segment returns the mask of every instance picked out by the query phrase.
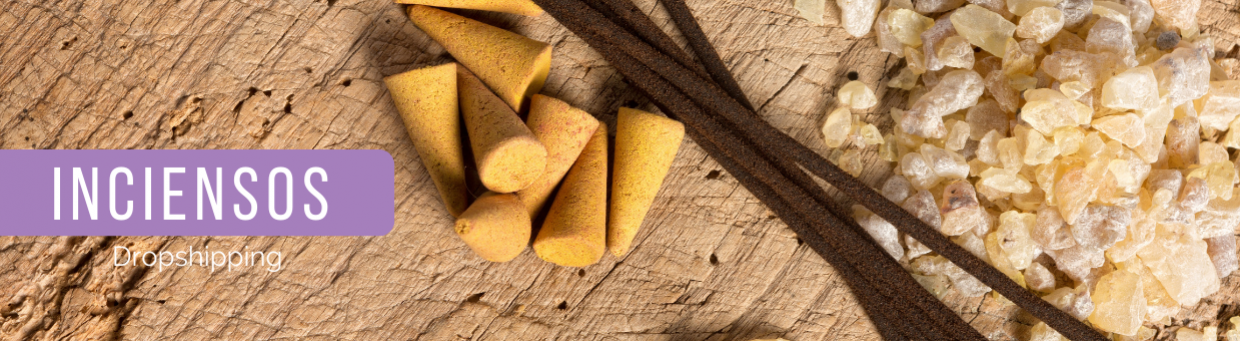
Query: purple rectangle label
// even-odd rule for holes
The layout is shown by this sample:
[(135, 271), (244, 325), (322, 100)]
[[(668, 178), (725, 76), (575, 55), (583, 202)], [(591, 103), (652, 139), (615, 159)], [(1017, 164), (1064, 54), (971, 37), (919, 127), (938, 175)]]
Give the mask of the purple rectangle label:
[(0, 150), (0, 236), (370, 236), (387, 234), (394, 226), (394, 163), (390, 154), (381, 150)]

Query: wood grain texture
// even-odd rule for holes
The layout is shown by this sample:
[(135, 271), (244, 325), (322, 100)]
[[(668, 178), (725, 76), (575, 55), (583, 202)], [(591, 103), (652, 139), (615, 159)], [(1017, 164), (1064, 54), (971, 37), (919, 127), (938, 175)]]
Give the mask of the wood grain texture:
[[(580, 269), (558, 267), (541, 261), (529, 250), (512, 262), (492, 265), (473, 255), (458, 238), (382, 84), (382, 76), (449, 61), (451, 57), (404, 18), (402, 7), (383, 0), (154, 0), (58, 1), (13, 0), (0, 4), (0, 149), (134, 148), (385, 149), (396, 159), (396, 227), (387, 236), (358, 238), (118, 237), (0, 238), (0, 338), (52, 340), (155, 339), (630, 340), (742, 340), (778, 335), (795, 341), (879, 338), (833, 269), (797, 241), (793, 233), (690, 140), (686, 140), (631, 253), (620, 260), (607, 254), (599, 264)], [(885, 131), (893, 124), (885, 112), (904, 103), (904, 91), (887, 89), (884, 80), (898, 72), (901, 61), (877, 49), (873, 36), (852, 40), (838, 25), (838, 10), (831, 4), (825, 28), (798, 19), (790, 0), (694, 0), (688, 2), (750, 99), (771, 123), (811, 147), (826, 152), (817, 128), (850, 70), (875, 87), (883, 102), (864, 116)], [(457, 11), (554, 45), (552, 72), (543, 92), (584, 109), (610, 124), (621, 104), (657, 112), (581, 41), (545, 15), (536, 17)], [(284, 271), (112, 267), (110, 251), (120, 244), (143, 250), (198, 248), (283, 251)], [(951, 293), (944, 300), (984, 334), (996, 340), (1026, 339), (1033, 318), (992, 298), (967, 299)], [(1240, 7), (1235, 0), (1206, 0), (1201, 12), (1202, 27), (1214, 37), (1221, 63), (1236, 77), (1240, 47)], [(1179, 314), (1175, 324), (1201, 327), (1240, 314), (1240, 276), (1232, 275), (1218, 293)], [(872, 147), (863, 154), (869, 167), (863, 179), (874, 185), (891, 173)], [(684, 46), (657, 0), (635, 1)]]

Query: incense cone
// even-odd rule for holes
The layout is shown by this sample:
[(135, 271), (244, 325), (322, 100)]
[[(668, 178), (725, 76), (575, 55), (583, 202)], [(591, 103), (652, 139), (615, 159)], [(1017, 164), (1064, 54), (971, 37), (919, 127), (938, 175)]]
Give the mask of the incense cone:
[(526, 98), (540, 91), (548, 74), (552, 48), (548, 45), (508, 31), (438, 9), (421, 5), (415, 5), (408, 8), (408, 14), (414, 24), (445, 48), (456, 60), (477, 74), (479, 78), (513, 109), (519, 111)]
[(511, 193), (522, 189), (534, 182), (543, 174), (547, 161), (547, 151), (516, 113), (494, 94), (474, 75), (464, 68), (458, 68), (458, 86), (460, 106), (481, 181), (486, 188), (496, 193)]
[(607, 130), (605, 124), (600, 124), (575, 162), (550, 208), (545, 221), (533, 245), (534, 250), (541, 259), (563, 266), (582, 267), (596, 263), (606, 251), (607, 177)]
[(458, 111), (456, 63), (414, 70), (386, 77), (384, 80), (414, 146), (438, 191), (449, 213), (455, 217), (460, 215), (468, 206), (468, 195)]
[(684, 126), (679, 122), (663, 117), (637, 110), (621, 107), (617, 119), (617, 131), (611, 205), (609, 218), (607, 243), (612, 253), (618, 257), (626, 254), (667, 174), (678, 150), (684, 135)]
[(547, 149), (547, 164), (544, 173), (532, 184), (518, 192), (518, 196), (525, 204), (532, 218), (543, 209), (550, 194), (568, 172), (599, 126), (600, 122), (591, 115), (564, 102), (554, 98), (541, 95), (534, 95), (531, 100), (530, 111), (527, 121), (527, 125), (535, 136)]
[(395, 2), (401, 4), (417, 4), (437, 7), (456, 8), (502, 12), (530, 16), (540, 16), (544, 11), (530, 0), (396, 0)]
[(487, 193), (480, 197), (456, 220), (455, 229), (458, 235), (477, 255), (491, 262), (506, 262), (518, 256), (525, 248), (531, 233), (531, 222), (522, 203), (512, 194)]

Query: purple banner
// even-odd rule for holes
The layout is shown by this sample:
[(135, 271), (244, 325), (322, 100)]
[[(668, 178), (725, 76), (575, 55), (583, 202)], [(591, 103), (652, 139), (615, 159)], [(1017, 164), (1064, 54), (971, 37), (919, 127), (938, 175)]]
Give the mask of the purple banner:
[(394, 226), (394, 161), (387, 152), (380, 150), (0, 150), (0, 236), (367, 236), (387, 234)]

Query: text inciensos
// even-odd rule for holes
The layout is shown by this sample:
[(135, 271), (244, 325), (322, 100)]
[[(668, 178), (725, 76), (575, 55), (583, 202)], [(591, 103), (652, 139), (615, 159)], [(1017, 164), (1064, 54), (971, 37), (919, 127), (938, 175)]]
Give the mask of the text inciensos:
[[(294, 174), (286, 167), (274, 167), (267, 173), (266, 212), (275, 221), (287, 221), (294, 213)], [(196, 220), (204, 220), (204, 203), (208, 206), (213, 220), (222, 220), (224, 216), (224, 172), (222, 167), (216, 167), (212, 173), (205, 167), (196, 167)], [(81, 167), (73, 167), (71, 171), (72, 220), (79, 220), (79, 201), (83, 205), (90, 220), (98, 220), (99, 194), (99, 168), (94, 166), (85, 172)], [(238, 220), (247, 221), (254, 219), (260, 210), (259, 203), (245, 184), (253, 185), (259, 179), (256, 171), (250, 167), (239, 167), (232, 174), (232, 185), (242, 200), (228, 199), (233, 203), (231, 212)], [(128, 167), (114, 167), (107, 175), (107, 208), (112, 220), (123, 221), (130, 219), (134, 212), (133, 200), (125, 200), (123, 206), (117, 206), (117, 192), (136, 191), (124, 189), (134, 186), (134, 174)], [(314, 198), (313, 203), (305, 203), (301, 212), (311, 221), (323, 220), (328, 214), (328, 199), (313, 186), (315, 182), (326, 183), (328, 179), (327, 171), (321, 167), (309, 167), (301, 177), (304, 188)], [(182, 196), (186, 188), (173, 188), (173, 177), (186, 176), (186, 167), (162, 167), (162, 221), (186, 221), (186, 213), (173, 212), (173, 201)], [(153, 220), (152, 205), (152, 167), (144, 167), (143, 172), (144, 220)], [(60, 167), (53, 167), (54, 180), (54, 220), (61, 220), (62, 171)], [(277, 193), (278, 180), (283, 180), (284, 193)], [(124, 183), (118, 187), (118, 179)]]

